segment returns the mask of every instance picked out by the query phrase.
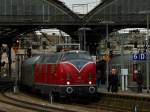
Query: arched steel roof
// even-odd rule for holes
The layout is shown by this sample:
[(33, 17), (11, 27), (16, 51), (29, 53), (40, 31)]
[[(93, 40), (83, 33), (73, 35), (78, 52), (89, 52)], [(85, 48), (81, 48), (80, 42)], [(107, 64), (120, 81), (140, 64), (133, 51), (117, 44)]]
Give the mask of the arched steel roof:
[(68, 8), (62, 3), (57, 0), (0, 0), (0, 25), (8, 25), (8, 23), (14, 25), (18, 25), (24, 24), (22, 25), (33, 24), (40, 25), (40, 24), (59, 25), (63, 24), (66, 25), (79, 24), (79, 22), (81, 22), (79, 17), (75, 14)]
[(60, 0), (48, 0), (46, 1), (53, 2), (58, 8), (59, 6), (62, 10), (63, 8), (63, 12), (64, 11), (73, 17), (75, 17), (73, 18), (79, 21), (81, 20), (77, 14), (76, 14), (72, 11), (65, 5), (63, 4), (65, 3), (58, 1)]
[(103, 0), (103, 2), (96, 7), (90, 12), (81, 19), (79, 16), (74, 13), (61, 2), (57, 0), (0, 0), (0, 38), (5, 37), (15, 37), (21, 33), (26, 32), (29, 30), (34, 30), (40, 28), (41, 26), (56, 27), (64, 30), (70, 32), (71, 35), (75, 30), (77, 34), (77, 32), (78, 28), (83, 25), (86, 25), (83, 27), (91, 27), (92, 30), (97, 28), (98, 26), (100, 29), (97, 34), (94, 31), (94, 34), (99, 35), (100, 34), (98, 34), (100, 30), (105, 30), (104, 25), (106, 24), (110, 24), (109, 27), (113, 26), (112, 27), (111, 29), (116, 28), (116, 26), (123, 27), (121, 26), (130, 27), (134, 26), (138, 27), (141, 25), (145, 25), (146, 27), (146, 19), (147, 21), (146, 15), (150, 15), (150, 1), (148, 0)]
[(86, 22), (86, 24), (94, 25), (98, 24), (100, 25), (104, 23), (112, 23), (112, 22), (116, 25), (141, 25), (146, 24), (146, 15), (149, 14), (150, 14), (150, 1), (148, 0), (104, 0), (103, 2), (96, 7), (90, 12), (86, 15), (85, 15), (84, 19)]
[(0, 36), (1, 40), (5, 40), (5, 37), (7, 37), (6, 40), (5, 42), (10, 40), (8, 38), (16, 37), (18, 35), (25, 32), (30, 32), (30, 31), (38, 29), (44, 26), (44, 27), (47, 26), (48, 28), (53, 27), (63, 27), (64, 25), (64, 29), (67, 26), (76, 26), (81, 24), (81, 19), (61, 2), (57, 0), (0, 0)]

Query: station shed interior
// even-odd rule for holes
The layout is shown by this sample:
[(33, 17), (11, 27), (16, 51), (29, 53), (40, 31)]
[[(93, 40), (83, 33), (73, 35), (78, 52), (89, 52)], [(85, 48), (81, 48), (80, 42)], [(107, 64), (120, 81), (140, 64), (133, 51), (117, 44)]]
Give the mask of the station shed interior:
[[(9, 75), (11, 77), (11, 62), (12, 64), (11, 55), (11, 49), (16, 40), (22, 37), (22, 35), (35, 31), (46, 28), (56, 28), (61, 30), (65, 32), (70, 35), (72, 39), (78, 40), (81, 45), (81, 49), (86, 50), (90, 47), (89, 51), (93, 54), (96, 55), (96, 49), (102, 39), (106, 37), (109, 38), (108, 35), (111, 32), (126, 28), (133, 28), (133, 27), (137, 28), (144, 27), (149, 29), (149, 24), (150, 4), (149, 0), (135, 0), (104, 0), (99, 4), (92, 10), (87, 14), (81, 16), (81, 15), (76, 14), (61, 2), (58, 0), (1, 0), (0, 3), (0, 44), (8, 44)], [(0, 54), (2, 54), (2, 49)]]

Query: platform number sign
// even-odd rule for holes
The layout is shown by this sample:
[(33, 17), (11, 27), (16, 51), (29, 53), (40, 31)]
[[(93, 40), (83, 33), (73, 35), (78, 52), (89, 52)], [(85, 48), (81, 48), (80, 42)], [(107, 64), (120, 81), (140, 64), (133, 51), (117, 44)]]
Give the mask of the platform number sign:
[(133, 54), (133, 60), (146, 60), (146, 56), (147, 58), (146, 54), (142, 53), (137, 53), (139, 54)]

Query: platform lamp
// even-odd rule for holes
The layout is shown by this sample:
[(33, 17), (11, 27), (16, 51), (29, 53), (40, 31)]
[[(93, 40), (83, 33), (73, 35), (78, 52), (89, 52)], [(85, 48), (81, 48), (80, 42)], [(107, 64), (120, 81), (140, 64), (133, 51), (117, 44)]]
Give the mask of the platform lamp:
[(147, 34), (145, 39), (146, 41), (147, 51), (146, 49), (147, 54), (146, 65), (146, 72), (147, 82), (146, 80), (147, 88), (147, 93), (149, 93), (150, 92), (149, 89), (149, 71), (150, 73), (149, 68), (149, 58), (150, 60), (149, 55), (149, 18), (150, 10), (146, 10), (144, 11), (140, 11), (139, 14), (141, 14), (146, 15), (146, 19), (147, 23), (146, 21), (147, 29)]
[(80, 45), (81, 47), (80, 46), (81, 50), (86, 50), (86, 31), (90, 31), (91, 29), (92, 28), (83, 27), (81, 28), (79, 28), (78, 31), (82, 33), (82, 37), (81, 35), (79, 38)]
[[(107, 47), (108, 47), (108, 46), (109, 40), (109, 25), (115, 23), (114, 21), (109, 21), (103, 20), (105, 21), (99, 21), (99, 24), (103, 24), (106, 25), (106, 35)], [(108, 84), (109, 72), (109, 61), (106, 61), (106, 80), (107, 78), (106, 84), (108, 88)], [(108, 48), (107, 49), (107, 54), (109, 54), (109, 48)]]

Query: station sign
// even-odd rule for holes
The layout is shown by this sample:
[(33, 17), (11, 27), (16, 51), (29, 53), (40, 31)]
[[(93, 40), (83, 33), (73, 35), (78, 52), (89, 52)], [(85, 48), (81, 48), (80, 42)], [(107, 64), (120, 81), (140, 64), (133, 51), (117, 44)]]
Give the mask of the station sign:
[(147, 59), (147, 55), (144, 53), (135, 53), (137, 54), (133, 54), (133, 60), (146, 60)]

